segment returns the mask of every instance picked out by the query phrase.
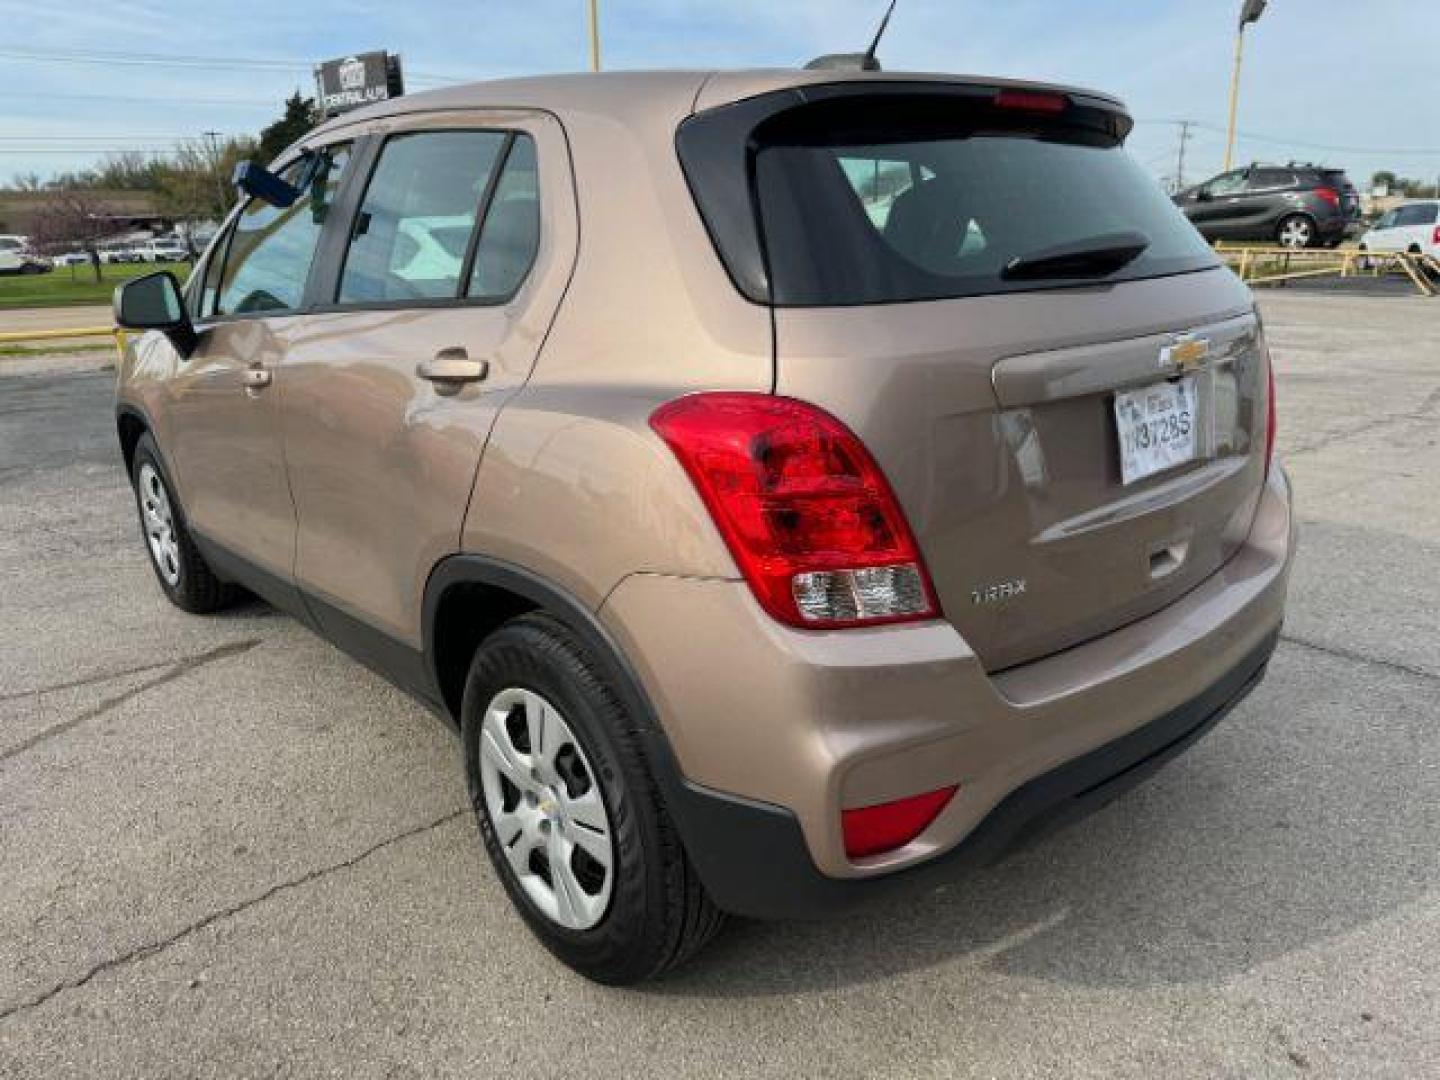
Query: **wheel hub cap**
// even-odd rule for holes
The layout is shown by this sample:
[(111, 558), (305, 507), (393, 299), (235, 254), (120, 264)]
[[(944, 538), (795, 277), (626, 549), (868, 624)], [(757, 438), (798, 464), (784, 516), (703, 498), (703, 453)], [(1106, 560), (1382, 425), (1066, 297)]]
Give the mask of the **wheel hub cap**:
[(515, 688), (500, 691), (485, 709), (480, 738), (480, 771), (484, 807), (510, 868), (535, 906), (552, 921), (572, 930), (590, 929), (604, 917), (611, 894), (615, 859), (610, 823), (597, 777), (570, 726), (555, 707), (533, 691)]
[(179, 555), (173, 511), (164, 483), (154, 466), (148, 463), (141, 466), (138, 478), (138, 497), (141, 509), (142, 524), (154, 564), (164, 580), (173, 587), (177, 585), (180, 577)]

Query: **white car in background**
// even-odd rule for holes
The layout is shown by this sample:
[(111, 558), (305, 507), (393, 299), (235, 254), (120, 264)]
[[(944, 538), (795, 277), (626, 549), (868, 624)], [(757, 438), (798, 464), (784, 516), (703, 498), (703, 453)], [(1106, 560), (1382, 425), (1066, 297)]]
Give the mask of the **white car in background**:
[(1360, 238), (1359, 246), (1362, 251), (1393, 252), (1403, 251), (1428, 255), (1440, 259), (1440, 200), (1420, 200), (1403, 204), (1387, 212)]
[(152, 240), (140, 242), (131, 247), (130, 251), (137, 257), (138, 261), (155, 263), (166, 262), (182, 262), (188, 260), (189, 252), (182, 240), (175, 238), (157, 238)]
[(0, 235), (0, 274), (35, 274), (48, 272), (50, 268), (49, 262), (29, 249), (28, 237), (16, 235)]

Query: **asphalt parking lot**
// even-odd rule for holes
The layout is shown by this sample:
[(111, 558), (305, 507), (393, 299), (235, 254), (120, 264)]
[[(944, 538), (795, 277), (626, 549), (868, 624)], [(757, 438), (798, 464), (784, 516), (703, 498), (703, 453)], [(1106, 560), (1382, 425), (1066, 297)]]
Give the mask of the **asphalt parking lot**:
[(1093, 818), (962, 881), (817, 925), (736, 923), (699, 961), (658, 985), (621, 992), (584, 984), (530, 941), (484, 861), (464, 800), (455, 739), (429, 713), (289, 620), (257, 604), (214, 619), (189, 618), (166, 605), (147, 567), (113, 440), (110, 373), (66, 369), (0, 377), (0, 1077), (148, 1077), (271, 1076), (1416, 1077), (1440, 1075), (1440, 410), (1440, 300), (1265, 293), (1261, 300), (1279, 371), (1282, 452), (1295, 484), (1302, 535), (1285, 635), (1264, 685), (1189, 755)]

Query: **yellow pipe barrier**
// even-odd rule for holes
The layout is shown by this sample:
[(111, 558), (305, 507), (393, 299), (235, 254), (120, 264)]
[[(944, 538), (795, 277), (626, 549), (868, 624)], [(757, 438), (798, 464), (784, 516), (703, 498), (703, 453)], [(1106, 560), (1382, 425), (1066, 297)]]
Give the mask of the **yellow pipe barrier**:
[(13, 343), (93, 337), (113, 337), (117, 353), (117, 358), (123, 360), (126, 341), (125, 331), (121, 327), (105, 326), (62, 329), (38, 330), (0, 333), (0, 345)]
[(1245, 282), (1252, 284), (1274, 284), (1332, 274), (1344, 278), (1366, 273), (1379, 277), (1382, 273), (1399, 272), (1407, 276), (1422, 295), (1435, 296), (1438, 288), (1426, 275), (1426, 269), (1440, 277), (1440, 262), (1430, 256), (1403, 252), (1362, 251), (1358, 249), (1315, 249), (1238, 245), (1221, 242), (1215, 245), (1217, 251)]

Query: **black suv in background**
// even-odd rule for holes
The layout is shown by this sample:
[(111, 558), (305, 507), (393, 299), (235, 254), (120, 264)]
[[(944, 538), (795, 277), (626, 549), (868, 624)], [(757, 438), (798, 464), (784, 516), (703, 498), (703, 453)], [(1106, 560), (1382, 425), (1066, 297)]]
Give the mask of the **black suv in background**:
[(1285, 166), (1257, 164), (1223, 173), (1174, 197), (1178, 206), (1207, 240), (1270, 242), (1296, 248), (1338, 245), (1360, 216), (1359, 194), (1342, 170), (1293, 163)]

